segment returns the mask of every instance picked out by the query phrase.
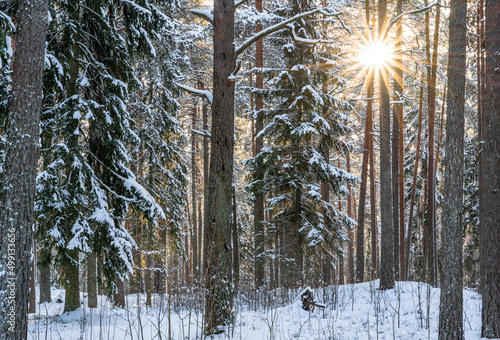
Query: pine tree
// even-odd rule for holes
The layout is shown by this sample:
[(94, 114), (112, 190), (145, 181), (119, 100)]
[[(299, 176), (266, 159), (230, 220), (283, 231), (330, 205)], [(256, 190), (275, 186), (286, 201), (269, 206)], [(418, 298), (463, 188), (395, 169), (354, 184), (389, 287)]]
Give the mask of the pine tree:
[(441, 261), (442, 265), (439, 328), (439, 340), (464, 339), (463, 320), (463, 286), (462, 263), (463, 231), (463, 188), (464, 166), (464, 119), (466, 68), (466, 22), (467, 2), (463, 0), (451, 2), (450, 21), (450, 33), (448, 67), (448, 86), (449, 90), (447, 108), (445, 175), (443, 213), (442, 248), (442, 256)]
[(0, 193), (0, 209), (2, 213), (0, 220), (1, 243), (0, 282), (0, 307), (1, 335), (2, 339), (27, 339), (28, 327), (27, 319), (31, 254), (32, 250), (32, 228), (34, 224), (35, 214), (34, 208), (37, 165), (39, 150), (39, 127), (42, 102), (43, 70), (45, 57), (45, 39), (47, 28), (48, 0), (34, 2), (20, 0), (16, 14), (16, 47), (13, 58), (13, 68), (8, 118), (6, 126), (5, 161), (2, 179), (3, 187)]
[(500, 156), (500, 112), (499, 108), (500, 100), (499, 75), (498, 71), (500, 67), (500, 56), (498, 52), (500, 48), (500, 14), (498, 1), (485, 0), (485, 35), (484, 46), (486, 55), (485, 62), (485, 84), (483, 122), (483, 150), (481, 156), (483, 177), (482, 196), (480, 235), (482, 313), (482, 321), (481, 336), (489, 338), (500, 338), (500, 255), (499, 251), (500, 237), (499, 223), (500, 219), (500, 210), (498, 206), (500, 191)]

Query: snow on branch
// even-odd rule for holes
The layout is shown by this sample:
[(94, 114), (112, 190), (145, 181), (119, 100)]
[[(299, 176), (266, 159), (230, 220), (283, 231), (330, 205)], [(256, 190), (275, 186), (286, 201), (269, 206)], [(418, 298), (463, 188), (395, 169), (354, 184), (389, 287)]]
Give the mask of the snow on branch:
[(234, 8), (237, 8), (247, 2), (249, 1), (247, 0), (239, 0), (241, 1), (237, 1), (234, 6), (236, 7)]
[(446, 7), (444, 6), (438, 2), (434, 2), (424, 7), (410, 11), (401, 13), (401, 14), (393, 18), (388, 24), (387, 30), (389, 30), (398, 20), (404, 16), (409, 14), (413, 14), (422, 12), (430, 10), (432, 7), (437, 6)]
[(211, 104), (212, 104), (213, 98), (213, 96), (211, 92), (204, 90), (196, 89), (191, 87), (176, 83), (176, 85), (187, 92), (204, 98)]
[(195, 15), (209, 22), (209, 23), (213, 25), (213, 16), (212, 12), (208, 10), (196, 9), (191, 9), (190, 12)]
[(329, 16), (338, 16), (341, 12), (328, 12), (322, 9), (317, 8), (313, 10), (301, 13), (294, 16), (293, 17), (271, 26), (259, 32), (248, 38), (239, 46), (235, 50), (236, 57), (240, 54), (247, 48), (255, 42), (264, 37), (281, 29), (286, 28), (288, 24), (299, 20), (305, 17), (318, 13), (318, 12)]

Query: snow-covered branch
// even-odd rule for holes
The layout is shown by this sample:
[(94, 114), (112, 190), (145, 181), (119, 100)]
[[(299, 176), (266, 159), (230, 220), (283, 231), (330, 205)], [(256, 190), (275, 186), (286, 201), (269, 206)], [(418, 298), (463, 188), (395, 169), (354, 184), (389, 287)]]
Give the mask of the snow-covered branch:
[(196, 9), (191, 9), (190, 12), (195, 15), (209, 22), (209, 23), (213, 25), (213, 16), (212, 12), (208, 10)]
[(249, 1), (247, 0), (239, 0), (241, 1), (237, 1), (235, 4), (235, 8), (237, 8), (247, 2)]
[(271, 26), (259, 32), (248, 38), (239, 46), (235, 49), (235, 53), (237, 56), (243, 52), (247, 48), (255, 42), (264, 37), (270, 34), (287, 27), (287, 25), (303, 18), (314, 14), (319, 12), (326, 15), (333, 16), (337, 16), (341, 13), (337, 12), (328, 12), (320, 8), (298, 14), (293, 17)]
[(393, 18), (388, 24), (387, 30), (389, 30), (398, 20), (404, 16), (409, 14), (413, 14), (422, 12), (430, 10), (432, 7), (436, 6), (440, 6), (444, 7), (443, 5), (438, 2), (434, 2), (424, 7), (410, 11), (405, 12)]
[(211, 92), (194, 88), (180, 84), (176, 83), (177, 86), (187, 92), (204, 98), (211, 104), (212, 104), (213, 98), (213, 96)]

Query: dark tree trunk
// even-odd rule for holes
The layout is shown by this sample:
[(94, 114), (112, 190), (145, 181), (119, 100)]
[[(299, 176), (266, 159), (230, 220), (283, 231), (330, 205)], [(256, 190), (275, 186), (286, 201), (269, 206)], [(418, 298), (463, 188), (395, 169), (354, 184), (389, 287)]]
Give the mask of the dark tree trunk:
[(205, 332), (209, 334), (221, 332), (221, 327), (228, 324), (232, 319), (233, 300), (231, 228), (233, 169), (234, 143), (234, 102), (235, 82), (230, 77), (235, 69), (234, 36), (234, 0), (214, 0), (214, 44), (213, 93), (210, 168), (205, 219), (206, 228), (205, 243), (207, 248), (206, 275)]
[(30, 280), (29, 285), (28, 306), (28, 313), (36, 313), (36, 284), (35, 280), (36, 260), (36, 244), (34, 244), (33, 255), (34, 253), (33, 260), (32, 262), (31, 260), (30, 269)]
[(39, 274), (40, 296), (39, 301), (40, 303), (47, 302), (51, 302), (51, 288), (50, 281), (51, 279), (50, 264), (46, 264), (48, 265), (40, 266), (39, 269)]
[(122, 279), (117, 279), (115, 282), (116, 286), (116, 290), (114, 295), (113, 298), (113, 305), (116, 307), (121, 308), (125, 308), (126, 303), (125, 302), (125, 283)]
[(147, 236), (147, 240), (146, 244), (147, 244), (146, 264), (146, 268), (144, 278), (144, 283), (146, 295), (146, 306), (151, 306), (152, 304), (152, 267), (152, 258), (151, 254), (152, 244), (152, 238), (151, 231), (145, 231), (148, 233)]
[[(1, 214), (0, 221), (2, 265), (5, 258), (12, 262), (0, 269), (3, 273), (0, 278), (1, 291), (10, 296), (10, 291), (15, 292), (15, 299), (2, 296), (0, 308), (3, 312), (0, 317), (1, 333), (8, 339), (27, 339), (27, 298), (29, 291), (29, 283), (32, 240), (32, 228), (34, 221), (35, 179), (36, 181), (38, 155), (40, 115), (42, 106), (42, 81), (44, 62), (48, 6), (46, 0), (34, 1), (20, 0), (17, 14), (16, 47), (14, 53), (11, 99), (6, 137), (7, 141), (3, 183), (5, 189), (1, 197)], [(14, 314), (15, 323), (7, 322), (8, 313)], [(8, 285), (15, 281), (15, 285)]]
[(196, 181), (196, 170), (197, 166), (196, 159), (196, 136), (195, 129), (196, 131), (197, 112), (198, 110), (196, 104), (193, 109), (192, 125), (191, 148), (191, 169), (192, 173), (191, 180), (192, 217), (191, 241), (192, 243), (192, 259), (193, 277), (195, 282), (197, 282), (199, 275), (198, 271), (199, 267), (198, 262), (198, 233), (197, 226), (198, 228), (197, 213), (197, 204)]
[[(203, 257), (201, 258), (200, 265), (207, 262), (207, 246), (206, 242), (207, 234), (207, 221), (206, 219), (208, 203), (208, 189), (209, 167), (209, 160), (210, 156), (209, 145), (210, 140), (208, 128), (208, 107), (204, 102), (203, 107), (203, 128), (204, 132), (203, 143), (203, 181), (204, 185), (203, 192), (203, 230), (202, 241), (199, 243), (201, 248), (203, 244)], [(206, 273), (205, 271), (206, 267), (204, 265), (201, 269), (203, 270), (203, 277)], [(202, 252), (200, 250), (200, 257)], [(203, 89), (203, 85), (201, 88)]]
[[(384, 290), (393, 288), (395, 283), (394, 268), (394, 232), (392, 216), (392, 199), (393, 201), (391, 186), (391, 154), (390, 139), (391, 135), (390, 116), (390, 105), (388, 88), (389, 84), (389, 74), (385, 68), (379, 67), (380, 93), (380, 183), (381, 205), (381, 251), (380, 258), (381, 262), (380, 269), (380, 289)], [(384, 40), (386, 36), (386, 32), (387, 18), (386, 19), (387, 4), (386, 0), (379, 0), (378, 5), (378, 25), (379, 39)]]
[(73, 311), (80, 307), (80, 293), (79, 284), (80, 280), (79, 271), (79, 254), (78, 250), (68, 250), (67, 255), (68, 259), (66, 259), (63, 265), (64, 281), (63, 287), (65, 288), (65, 301), (64, 312)]
[(87, 282), (88, 304), (88, 308), (97, 308), (98, 306), (97, 278), (97, 265), (96, 258), (94, 253), (90, 253), (87, 258)]
[(232, 196), (232, 200), (233, 198), (232, 205), (232, 232), (233, 254), (233, 276), (235, 291), (236, 295), (238, 290), (239, 276), (239, 238), (237, 224), (237, 210), (236, 191), (233, 185)]
[(483, 205), (481, 209), (483, 216), (482, 227), (480, 236), (481, 266), (482, 317), (482, 336), (489, 338), (500, 338), (500, 212), (499, 206), (500, 198), (500, 75), (500, 24), (500, 3), (496, 0), (485, 0), (485, 43), (486, 59), (484, 105), (483, 118), (484, 140), (482, 153), (483, 171)]
[[(257, 289), (263, 287), (264, 281), (265, 256), (264, 218), (264, 197), (263, 193), (258, 193), (255, 197), (254, 207), (255, 257), (255, 284)], [(255, 97), (255, 108), (257, 115), (255, 122), (255, 154), (260, 153), (263, 147), (263, 137), (257, 135), (263, 130), (263, 113), (260, 111), (263, 110), (263, 96), (258, 94)], [(263, 68), (263, 42), (260, 38), (256, 43), (256, 68)], [(263, 89), (263, 78), (262, 74), (259, 70), (256, 74), (256, 88), (260, 90)], [(258, 12), (262, 12), (262, 0), (255, 0), (255, 6)], [(262, 31), (262, 24), (258, 21), (256, 29), (256, 33)], [(262, 176), (261, 176), (255, 180), (262, 180)]]
[(442, 231), (442, 263), (439, 327), (439, 340), (459, 340), (464, 339), (463, 321), (463, 278), (462, 273), (463, 219), (462, 215), (463, 205), (464, 148), (464, 113), (466, 73), (466, 47), (467, 43), (466, 30), (466, 24), (467, 0), (452, 0), (450, 4), (449, 31), (448, 84), (449, 92), (447, 100), (446, 147)]

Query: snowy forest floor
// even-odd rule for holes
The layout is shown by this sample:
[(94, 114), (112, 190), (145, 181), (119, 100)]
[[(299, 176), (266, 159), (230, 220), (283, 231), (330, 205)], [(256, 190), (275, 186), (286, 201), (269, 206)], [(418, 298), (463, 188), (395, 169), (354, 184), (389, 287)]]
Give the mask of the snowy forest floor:
[[(379, 281), (358, 284), (328, 287), (314, 290), (315, 301), (326, 305), (324, 311), (318, 308), (313, 312), (303, 311), (299, 291), (255, 294), (251, 298), (241, 293), (235, 304), (236, 315), (234, 324), (224, 334), (216, 335), (213, 339), (270, 340), (303, 339), (312, 340), (399, 339), (410, 340), (437, 339), (440, 290), (418, 282), (398, 282), (394, 290), (378, 291)], [(152, 307), (145, 308), (145, 294), (128, 295), (126, 309), (114, 308), (105, 296), (99, 296), (99, 308), (91, 309), (84, 307), (70, 313), (63, 313), (64, 290), (53, 289), (53, 303), (37, 304), (37, 313), (29, 315), (29, 339), (69, 340), (106, 339), (170, 339), (201, 339), (202, 313), (193, 293), (185, 294), (184, 298), (172, 297), (169, 305), (167, 297), (153, 296)], [(481, 295), (466, 289), (464, 293), (464, 319), (465, 339), (470, 340), (480, 339), (481, 313)], [(86, 305), (85, 297), (82, 293), (82, 306)]]

